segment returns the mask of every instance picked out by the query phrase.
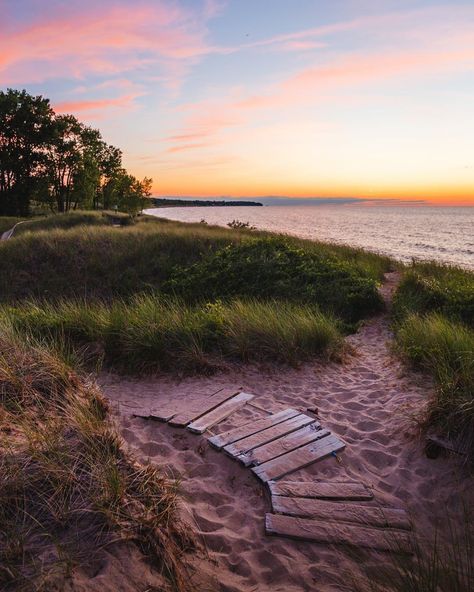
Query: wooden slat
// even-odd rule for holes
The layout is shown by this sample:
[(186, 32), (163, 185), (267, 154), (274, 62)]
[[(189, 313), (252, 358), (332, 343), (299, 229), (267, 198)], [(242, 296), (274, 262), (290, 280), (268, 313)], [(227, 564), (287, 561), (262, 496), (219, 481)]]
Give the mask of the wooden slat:
[(200, 434), (212, 427), (224, 419), (243, 406), (249, 401), (254, 398), (254, 395), (242, 392), (223, 403), (213, 410), (197, 419), (188, 425), (187, 428), (194, 433)]
[(212, 396), (190, 403), (185, 409), (175, 415), (169, 420), (169, 424), (176, 427), (183, 427), (194, 420), (209, 412), (238, 393), (240, 389), (232, 388), (228, 388), (220, 390)]
[(311, 443), (251, 469), (263, 482), (280, 478), (290, 473), (307, 466), (327, 456), (333, 452), (336, 452), (345, 448), (345, 444), (332, 434), (319, 441)]
[(276, 496), (271, 499), (274, 513), (311, 518), (321, 520), (331, 520), (354, 523), (367, 526), (373, 526), (411, 530), (411, 524), (408, 516), (404, 509), (386, 508), (374, 506), (367, 506), (302, 498)]
[(245, 466), (258, 465), (280, 456), (290, 451), (298, 448), (313, 441), (319, 440), (329, 435), (331, 432), (326, 429), (321, 429), (315, 424), (311, 424), (257, 448), (254, 449), (245, 454), (239, 456), (238, 458)]
[(366, 486), (361, 483), (355, 482), (315, 482), (269, 481), (268, 484), (272, 496), (302, 497), (306, 498), (352, 500), (357, 501), (369, 500), (373, 499), (373, 494)]
[(320, 521), (273, 514), (266, 514), (265, 528), (267, 534), (281, 536), (333, 545), (344, 544), (358, 547), (371, 548), (381, 551), (385, 551), (412, 554), (411, 536), (408, 532), (389, 529), (380, 529), (342, 523)]
[(252, 421), (241, 426), (211, 437), (207, 439), (215, 448), (220, 449), (229, 444), (237, 441), (280, 423), (301, 413), (299, 411), (292, 409), (285, 409), (260, 420)]
[(224, 447), (224, 451), (233, 457), (237, 457), (248, 452), (253, 449), (256, 448), (305, 426), (313, 423), (317, 423), (315, 419), (303, 414), (299, 414), (276, 425), (233, 443)]

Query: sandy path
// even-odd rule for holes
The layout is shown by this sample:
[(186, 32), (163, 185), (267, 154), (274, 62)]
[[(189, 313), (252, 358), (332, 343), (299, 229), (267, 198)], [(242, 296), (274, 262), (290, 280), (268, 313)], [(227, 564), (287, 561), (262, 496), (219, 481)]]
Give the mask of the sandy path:
[[(167, 465), (172, 474), (180, 478), (184, 497), (183, 508), (208, 550), (209, 557), (195, 558), (197, 571), (193, 578), (195, 590), (299, 592), (304, 591), (353, 591), (361, 564), (366, 575), (376, 569), (381, 559), (367, 551), (362, 564), (346, 551), (318, 544), (266, 537), (264, 533), (264, 515), (270, 506), (264, 489), (248, 470), (226, 456), (211, 449), (203, 437), (156, 422), (130, 417), (133, 412), (174, 400), (183, 404), (223, 386), (240, 386), (256, 395), (255, 404), (271, 412), (290, 406), (302, 409), (317, 408), (321, 423), (343, 438), (348, 446), (341, 456), (341, 465), (332, 457), (291, 475), (294, 480), (359, 480), (374, 488), (377, 500), (389, 506), (406, 508), (413, 516), (417, 535), (423, 537), (433, 531), (434, 515), (447, 505), (455, 506), (462, 490), (472, 490), (472, 481), (463, 476), (456, 459), (427, 460), (410, 416), (419, 411), (434, 386), (426, 378), (407, 371), (390, 351), (389, 316), (382, 314), (368, 321), (358, 333), (347, 338), (357, 352), (342, 364), (308, 363), (297, 369), (281, 368), (239, 367), (229, 372), (211, 377), (176, 380), (168, 378), (125, 379), (112, 375), (101, 375), (100, 381), (107, 396), (115, 405), (125, 440), (141, 459)], [(266, 414), (248, 405), (214, 430), (222, 431)], [(388, 302), (397, 282), (397, 274), (388, 274), (382, 292)]]

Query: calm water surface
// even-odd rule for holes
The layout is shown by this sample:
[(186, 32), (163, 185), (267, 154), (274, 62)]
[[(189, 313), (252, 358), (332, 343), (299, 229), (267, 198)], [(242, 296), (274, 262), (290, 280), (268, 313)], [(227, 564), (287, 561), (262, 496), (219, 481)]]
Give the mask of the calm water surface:
[(286, 233), (306, 238), (351, 245), (391, 256), (401, 261), (409, 261), (413, 258), (423, 260), (434, 260), (474, 269), (474, 207), (441, 208), (425, 206), (419, 207), (340, 205), (323, 205), (243, 207), (189, 207), (148, 209), (147, 213), (161, 217), (186, 222), (198, 222), (203, 219), (210, 224), (224, 225), (235, 219), (247, 222), (259, 229)]

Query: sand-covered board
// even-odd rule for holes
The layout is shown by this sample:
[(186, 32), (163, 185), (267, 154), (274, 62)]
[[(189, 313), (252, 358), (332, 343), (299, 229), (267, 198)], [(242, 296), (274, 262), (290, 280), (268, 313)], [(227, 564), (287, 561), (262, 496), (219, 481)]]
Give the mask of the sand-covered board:
[(247, 453), (251, 450), (283, 436), (307, 425), (317, 423), (315, 419), (301, 413), (274, 426), (261, 431), (250, 436), (237, 441), (224, 447), (224, 451), (232, 457), (236, 457)]
[(332, 434), (320, 440), (306, 445), (260, 465), (251, 469), (263, 482), (278, 479), (290, 473), (303, 468), (311, 464), (345, 448), (345, 444)]
[(221, 449), (225, 446), (280, 423), (301, 413), (299, 411), (290, 408), (276, 413), (260, 420), (250, 422), (238, 427), (214, 436), (208, 438), (209, 443), (217, 449)]
[(195, 420), (186, 427), (193, 433), (201, 434), (229, 416), (230, 415), (242, 407), (249, 401), (253, 399), (254, 395), (247, 393), (242, 392), (227, 400), (211, 411)]
[(194, 420), (216, 408), (218, 406), (234, 396), (240, 392), (240, 389), (236, 388), (226, 388), (218, 391), (211, 396), (192, 402), (187, 406), (168, 420), (169, 424), (176, 427), (184, 427)]
[(289, 481), (269, 481), (267, 484), (272, 495), (273, 496), (301, 497), (305, 498), (362, 501), (374, 499), (373, 493), (364, 484), (357, 482), (311, 482)]
[(266, 534), (275, 535), (333, 545), (341, 544), (365, 548), (371, 548), (381, 551), (395, 552), (408, 554), (412, 553), (411, 535), (405, 531), (374, 528), (344, 523), (328, 522), (275, 514), (266, 514), (265, 524)]
[(313, 423), (284, 436), (252, 450), (245, 454), (239, 456), (238, 459), (246, 466), (261, 464), (311, 442), (319, 440), (331, 434), (330, 430), (320, 428), (318, 424)]
[(411, 529), (411, 523), (407, 513), (403, 509), (387, 508), (376, 506), (367, 506), (340, 502), (316, 500), (314, 499), (276, 496), (271, 499), (274, 513), (311, 518), (321, 520), (331, 520), (354, 523), (362, 525), (409, 530)]

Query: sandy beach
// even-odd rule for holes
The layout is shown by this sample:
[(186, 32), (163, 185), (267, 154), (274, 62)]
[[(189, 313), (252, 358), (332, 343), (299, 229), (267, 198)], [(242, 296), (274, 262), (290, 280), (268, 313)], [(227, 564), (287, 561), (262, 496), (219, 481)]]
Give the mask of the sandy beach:
[[(294, 480), (360, 481), (371, 488), (381, 506), (406, 509), (412, 518), (415, 535), (421, 541), (433, 535), (436, 520), (448, 507), (457, 514), (460, 499), (472, 494), (472, 480), (465, 475), (459, 457), (441, 457), (431, 461), (424, 453), (424, 444), (414, 419), (420, 413), (434, 386), (427, 377), (409, 370), (391, 353), (389, 321), (387, 315), (379, 315), (365, 323), (358, 333), (346, 339), (353, 349), (342, 364), (307, 363), (298, 368), (278, 367), (236, 366), (226, 372), (207, 377), (192, 377), (179, 380), (168, 377), (131, 379), (104, 373), (98, 378), (119, 422), (122, 436), (135, 455), (142, 461), (164, 466), (168, 473), (179, 480), (183, 495), (182, 514), (195, 530), (202, 544), (201, 551), (191, 558), (190, 577), (195, 590), (231, 592), (270, 591), (291, 592), (316, 590), (330, 592), (356, 590), (355, 584), (379, 569), (387, 557), (365, 550), (360, 557), (346, 549), (264, 535), (264, 517), (270, 506), (267, 491), (250, 471), (224, 454), (211, 448), (205, 438), (165, 424), (132, 416), (153, 408), (157, 409), (172, 402), (185, 408), (187, 404), (223, 387), (240, 387), (256, 396), (252, 403), (214, 428), (212, 433), (218, 433), (289, 407), (315, 413), (323, 426), (329, 428), (348, 445), (338, 461), (332, 456), (290, 476)], [(382, 289), (388, 300), (397, 277), (390, 277)]]

